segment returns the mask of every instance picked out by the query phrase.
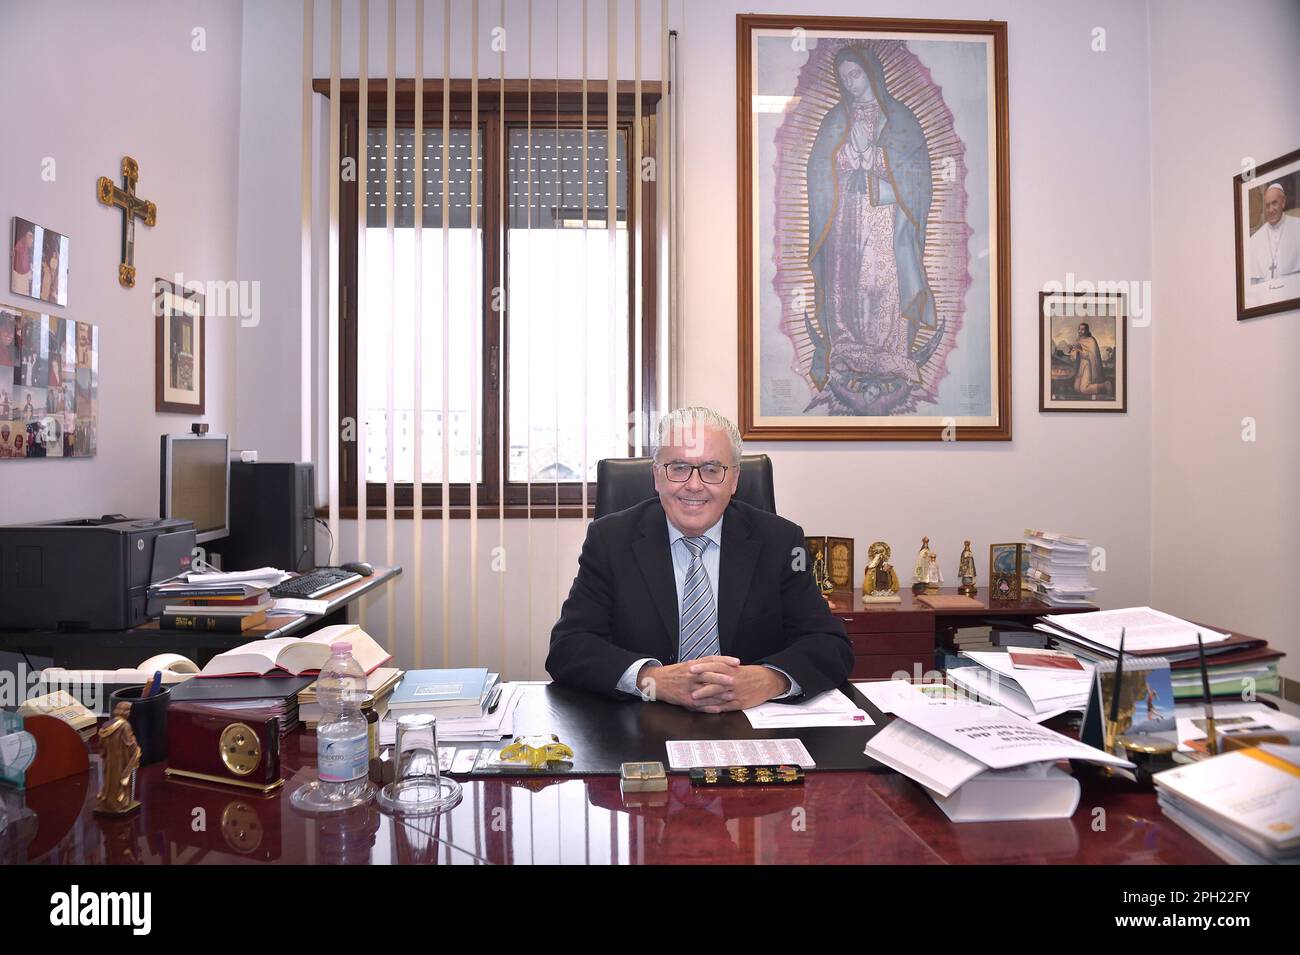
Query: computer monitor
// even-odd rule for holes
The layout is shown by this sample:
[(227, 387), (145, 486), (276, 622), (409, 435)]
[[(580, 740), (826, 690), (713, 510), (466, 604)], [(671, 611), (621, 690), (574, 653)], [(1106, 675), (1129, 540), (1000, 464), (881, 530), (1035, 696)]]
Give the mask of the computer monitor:
[(160, 436), (160, 516), (164, 518), (181, 518), (194, 521), (197, 542), (201, 543), (224, 537), (229, 533), (229, 437), (223, 434), (173, 434)]

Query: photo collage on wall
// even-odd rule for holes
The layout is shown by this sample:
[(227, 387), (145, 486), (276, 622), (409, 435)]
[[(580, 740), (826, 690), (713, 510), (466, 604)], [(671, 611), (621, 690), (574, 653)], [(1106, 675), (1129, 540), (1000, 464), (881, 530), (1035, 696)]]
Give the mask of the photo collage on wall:
[(93, 457), (97, 450), (98, 389), (98, 327), (92, 324), (0, 305), (0, 459), (58, 457)]

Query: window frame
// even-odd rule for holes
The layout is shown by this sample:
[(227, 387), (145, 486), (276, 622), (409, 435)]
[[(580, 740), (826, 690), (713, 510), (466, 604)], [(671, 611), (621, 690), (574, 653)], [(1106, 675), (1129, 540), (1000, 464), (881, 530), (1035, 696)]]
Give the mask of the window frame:
[[(480, 324), (483, 364), (480, 376), (480, 425), (482, 437), (482, 473), (477, 489), (478, 517), (594, 517), (595, 480), (586, 483), (587, 508), (584, 513), (582, 482), (511, 482), (508, 463), (499, 461), (501, 429), (509, 433), (509, 411), (505, 386), (509, 380), (508, 341), (511, 310), (505, 277), (508, 273), (508, 211), (500, 188), (509, 190), (500, 161), (509, 162), (508, 149), (501, 151), (501, 137), (530, 120), (538, 130), (582, 129), (582, 81), (505, 81), (505, 112), (501, 111), (501, 81), (479, 81), (478, 117), (482, 133), (481, 176), (483, 259)], [(638, 174), (643, 158), (657, 155), (656, 108), (661, 95), (659, 82), (641, 82), (641, 153), (635, 156), (634, 83), (620, 80), (617, 95), (617, 133), (627, 136), (625, 172), (628, 179), (628, 409), (635, 409), (638, 343), (636, 333), (636, 255), (641, 255), (641, 410), (646, 421), (657, 417), (659, 274), (657, 181), (642, 182)], [(357, 196), (359, 184), (355, 179), (340, 183), (339, 230), (339, 407), (341, 419), (361, 423), (357, 411)], [(360, 162), (358, 105), (360, 84), (353, 80), (340, 83), (340, 153)], [(357, 517), (356, 442), (340, 441), (338, 468), (341, 517)], [(587, 82), (587, 129), (602, 132), (607, 129), (606, 86), (604, 80)], [(467, 129), (471, 119), (471, 92), (469, 80), (451, 80), (449, 123)], [(424, 128), (428, 130), (442, 125), (443, 92), (441, 79), (424, 83)], [(395, 120), (398, 129), (414, 126), (414, 80), (397, 81)], [(372, 79), (369, 84), (368, 123), (372, 129), (386, 127), (386, 81)], [(470, 517), (470, 483), (450, 483), (448, 511), (453, 519)], [(367, 482), (365, 492), (367, 518), (381, 518), (387, 515), (385, 482)], [(397, 482), (394, 487), (395, 514), (400, 520), (413, 518), (414, 482)], [(434, 520), (442, 516), (442, 483), (424, 482), (422, 517)], [(505, 288), (505, 342), (498, 337), (498, 315), (491, 307), (493, 286)], [(313, 89), (329, 96), (329, 80), (316, 80)], [(639, 204), (632, 203), (632, 187), (640, 185)], [(424, 223), (423, 229), (440, 229), (440, 221)], [(368, 182), (371, 194), (385, 185)], [(628, 457), (637, 451), (629, 440)]]

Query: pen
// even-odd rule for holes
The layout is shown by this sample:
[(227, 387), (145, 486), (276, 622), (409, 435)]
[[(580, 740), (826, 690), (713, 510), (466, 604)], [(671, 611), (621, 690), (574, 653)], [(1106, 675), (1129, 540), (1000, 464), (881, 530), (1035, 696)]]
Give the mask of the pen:
[(1197, 634), (1199, 661), (1200, 665), (1204, 698), (1206, 723), (1207, 743), (1207, 750), (1212, 755), (1216, 755), (1218, 750), (1215, 732), (1215, 725), (1208, 672), (1201, 633), (1198, 630)]
[(153, 678), (145, 687), (141, 695), (141, 699), (148, 699), (157, 693), (160, 687), (162, 680), (162, 675), (161, 671), (155, 671)]
[(494, 713), (499, 703), (502, 691), (500, 684), (494, 690), (490, 698), (487, 712), (490, 714)]

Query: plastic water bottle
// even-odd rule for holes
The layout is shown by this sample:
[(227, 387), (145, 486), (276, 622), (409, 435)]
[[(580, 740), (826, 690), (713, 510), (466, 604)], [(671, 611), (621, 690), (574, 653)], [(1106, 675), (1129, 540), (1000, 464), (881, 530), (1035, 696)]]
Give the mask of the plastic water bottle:
[(321, 795), (331, 801), (348, 803), (356, 800), (366, 786), (369, 767), (369, 744), (368, 725), (360, 706), (368, 691), (365, 673), (351, 654), (351, 643), (340, 641), (331, 645), (331, 656), (320, 671), (316, 686), (318, 701), (323, 711), (317, 729), (318, 767)]

